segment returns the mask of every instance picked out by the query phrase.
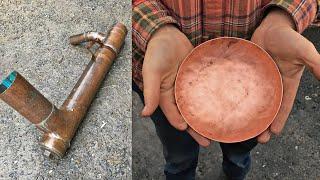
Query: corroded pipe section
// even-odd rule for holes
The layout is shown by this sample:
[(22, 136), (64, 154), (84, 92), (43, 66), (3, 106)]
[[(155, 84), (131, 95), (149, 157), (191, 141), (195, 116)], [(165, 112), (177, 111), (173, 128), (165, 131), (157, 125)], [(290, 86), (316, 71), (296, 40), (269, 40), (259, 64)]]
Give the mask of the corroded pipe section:
[(1, 86), (2, 91), (0, 95), (0, 98), (4, 101), (9, 105), (15, 109), (22, 115), (34, 124), (38, 125), (39, 128), (45, 132), (46, 132), (46, 128), (42, 126), (44, 121), (52, 115), (52, 113), (56, 107), (51, 103), (38, 91), (24, 78), (18, 72), (14, 71), (2, 82)]
[[(108, 35), (101, 33), (94, 33), (92, 32), (70, 37), (70, 43), (74, 45), (89, 41), (99, 43), (100, 47), (95, 54), (89, 63), (71, 92), (59, 110), (51, 103), (38, 91), (18, 73), (14, 71), (0, 84), (0, 98), (16, 110), (27, 119), (38, 127), (44, 134), (40, 142), (41, 147), (44, 148), (47, 155), (53, 155), (58, 157), (62, 157), (70, 146), (70, 142), (74, 136), (79, 125), (86, 114), (106, 74), (109, 70), (124, 41), (127, 31), (126, 27), (122, 24), (118, 23), (113, 28)], [(99, 34), (99, 36), (94, 36), (91, 34)]]

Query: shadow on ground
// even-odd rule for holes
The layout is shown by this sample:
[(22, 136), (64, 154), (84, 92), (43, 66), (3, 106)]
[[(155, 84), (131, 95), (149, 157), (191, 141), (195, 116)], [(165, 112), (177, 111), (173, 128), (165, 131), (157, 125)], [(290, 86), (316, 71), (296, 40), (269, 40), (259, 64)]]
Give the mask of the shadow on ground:
[[(303, 76), (298, 94), (293, 109), (283, 133), (280, 137), (273, 137), (271, 141), (265, 145), (258, 145), (252, 152), (253, 160), (252, 169), (248, 176), (247, 180), (265, 179), (294, 180), (314, 180), (319, 179), (320, 175), (320, 115), (320, 82), (313, 77), (310, 72), (306, 71)], [(139, 180), (146, 179), (164, 179), (163, 172), (164, 159), (162, 153), (162, 148), (160, 142), (155, 133), (154, 125), (150, 119), (141, 119), (138, 114), (142, 108), (142, 104), (137, 94), (133, 93), (133, 179)], [(212, 143), (209, 148), (202, 148), (200, 153), (197, 174), (198, 179), (209, 180), (221, 179), (221, 167), (222, 157), (218, 143)], [(304, 35), (313, 42), (320, 52), (320, 28), (313, 28), (306, 31)], [(311, 99), (305, 98), (308, 95)]]

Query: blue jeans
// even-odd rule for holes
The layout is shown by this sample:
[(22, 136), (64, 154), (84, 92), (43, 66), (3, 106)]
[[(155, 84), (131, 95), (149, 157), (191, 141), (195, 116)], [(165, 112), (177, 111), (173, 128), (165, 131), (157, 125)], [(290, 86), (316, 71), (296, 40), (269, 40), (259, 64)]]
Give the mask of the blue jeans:
[[(165, 175), (167, 180), (195, 180), (196, 169), (198, 161), (199, 150), (199, 146), (195, 140), (185, 131), (179, 131), (170, 125), (160, 108), (157, 108), (151, 117), (152, 120), (155, 125), (156, 132), (163, 146), (163, 152), (166, 162), (164, 170)], [(219, 143), (223, 154), (223, 160), (222, 167), (224, 172), (229, 179), (236, 180), (240, 180), (244, 179), (250, 168), (251, 161), (250, 152), (257, 144), (257, 142), (255, 138), (242, 142), (236, 143)], [(133, 84), (133, 90), (138, 93), (142, 101), (144, 102), (143, 93), (134, 82)]]

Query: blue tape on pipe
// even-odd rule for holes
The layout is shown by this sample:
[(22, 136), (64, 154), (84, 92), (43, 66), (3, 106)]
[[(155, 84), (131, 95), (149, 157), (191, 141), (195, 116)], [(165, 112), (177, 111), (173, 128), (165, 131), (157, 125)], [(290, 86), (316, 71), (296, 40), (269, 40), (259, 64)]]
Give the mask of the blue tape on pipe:
[(0, 85), (0, 93), (2, 93), (7, 90), (7, 89), (11, 87), (11, 86), (15, 80), (17, 73), (18, 72), (14, 71), (5, 79), (4, 79)]

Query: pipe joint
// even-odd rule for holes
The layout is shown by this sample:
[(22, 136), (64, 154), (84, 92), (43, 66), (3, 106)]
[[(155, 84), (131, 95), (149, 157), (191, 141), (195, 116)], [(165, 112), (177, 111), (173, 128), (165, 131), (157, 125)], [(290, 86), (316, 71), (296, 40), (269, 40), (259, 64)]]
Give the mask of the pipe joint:
[(52, 103), (52, 108), (50, 113), (45, 119), (40, 122), (34, 125), (36, 126), (36, 127), (44, 132), (50, 132), (49, 128), (48, 127), (48, 120), (51, 119), (52, 115), (57, 111), (57, 109)]
[[(70, 40), (70, 44), (74, 45), (78, 45), (82, 43), (89, 42), (89, 44), (86, 48), (90, 50), (90, 48), (96, 43), (97, 43), (102, 47), (107, 48), (113, 51), (116, 55), (119, 53), (125, 37), (127, 33), (127, 29), (126, 28), (123, 24), (119, 23), (112, 28), (108, 34), (103, 33), (99, 32), (88, 32), (81, 34), (71, 36), (69, 40)], [(91, 51), (89, 51), (93, 54), (96, 54)]]

